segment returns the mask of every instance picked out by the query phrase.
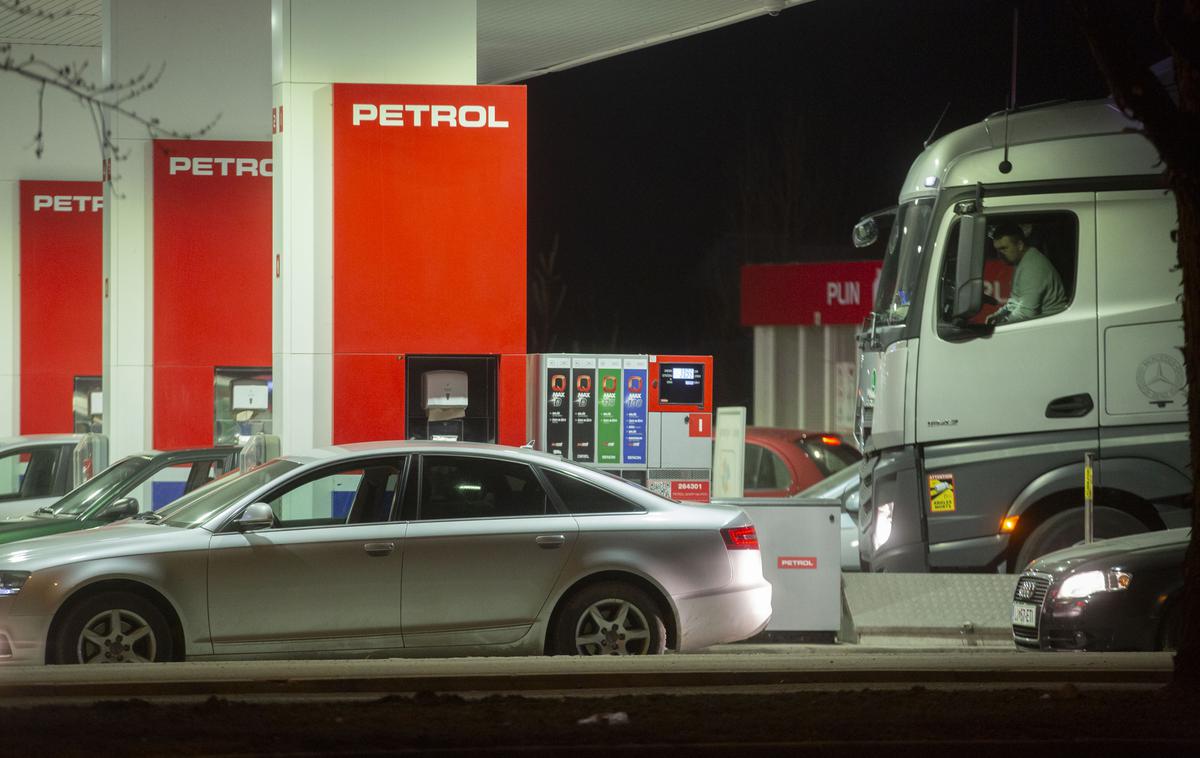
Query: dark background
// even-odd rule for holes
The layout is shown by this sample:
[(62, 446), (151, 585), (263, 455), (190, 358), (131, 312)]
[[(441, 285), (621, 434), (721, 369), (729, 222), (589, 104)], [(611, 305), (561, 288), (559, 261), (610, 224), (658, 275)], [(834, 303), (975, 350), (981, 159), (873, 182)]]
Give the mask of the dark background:
[[(1108, 92), (1064, 0), (817, 0), (781, 12), (529, 81), (529, 351), (713, 353), (717, 404), (752, 406), (751, 330), (738, 324), (738, 269), (743, 263), (861, 259), (865, 255), (849, 245), (851, 227), (863, 213), (894, 204), (902, 180), (944, 110), (938, 136), (1005, 108), (1010, 94), (1014, 7), (1019, 11), (1016, 99), (1018, 107), (1051, 100), (1102, 97)], [(1132, 41), (1148, 64), (1161, 57), (1149, 15), (1151, 3), (1131, 0), (1120, 8)]]

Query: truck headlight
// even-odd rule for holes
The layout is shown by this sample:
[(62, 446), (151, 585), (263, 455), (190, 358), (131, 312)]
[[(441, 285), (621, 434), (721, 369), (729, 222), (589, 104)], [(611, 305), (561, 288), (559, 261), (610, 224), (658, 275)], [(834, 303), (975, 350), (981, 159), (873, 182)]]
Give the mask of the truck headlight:
[(889, 502), (881, 505), (878, 507), (875, 518), (873, 536), (873, 544), (874, 550), (878, 550), (887, 542), (891, 535), (892, 531), (894, 504)]
[(30, 575), (30, 572), (16, 571), (0, 571), (0, 597), (14, 595), (18, 593), (21, 589)]
[(1116, 569), (1105, 571), (1096, 570), (1083, 572), (1068, 577), (1062, 584), (1058, 594), (1059, 598), (1067, 599), (1084, 598), (1102, 592), (1117, 591), (1127, 589), (1132, 580), (1132, 574)]

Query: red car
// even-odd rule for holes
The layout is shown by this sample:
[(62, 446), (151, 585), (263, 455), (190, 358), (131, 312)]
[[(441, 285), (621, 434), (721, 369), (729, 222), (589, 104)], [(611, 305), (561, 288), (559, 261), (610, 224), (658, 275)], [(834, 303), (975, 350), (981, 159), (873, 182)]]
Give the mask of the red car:
[(838, 434), (763, 427), (746, 427), (744, 470), (744, 497), (786, 497), (795, 494), (822, 479), (860, 460), (861, 454)]

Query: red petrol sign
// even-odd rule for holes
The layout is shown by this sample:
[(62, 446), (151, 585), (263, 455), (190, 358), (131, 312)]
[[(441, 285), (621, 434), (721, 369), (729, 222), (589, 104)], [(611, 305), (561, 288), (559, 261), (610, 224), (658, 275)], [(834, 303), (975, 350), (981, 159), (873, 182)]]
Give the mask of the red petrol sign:
[(710, 483), (705, 480), (687, 480), (683, 481), (671, 481), (671, 498), (680, 501), (709, 502), (710, 498)]
[(817, 557), (788, 556), (779, 556), (777, 559), (777, 569), (801, 569), (805, 570), (817, 568)]
[(743, 266), (741, 272), (741, 322), (743, 326), (788, 325), (858, 324), (870, 313), (882, 263), (878, 261), (853, 261), (832, 263), (757, 264)]

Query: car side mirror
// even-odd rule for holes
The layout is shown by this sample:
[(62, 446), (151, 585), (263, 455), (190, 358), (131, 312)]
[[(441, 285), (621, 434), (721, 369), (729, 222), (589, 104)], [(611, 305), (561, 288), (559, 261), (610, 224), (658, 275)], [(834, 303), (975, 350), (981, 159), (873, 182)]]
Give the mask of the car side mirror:
[(986, 220), (983, 215), (976, 213), (968, 213), (960, 216), (957, 256), (954, 283), (953, 300), (949, 315), (951, 320), (963, 322), (976, 315), (982, 307), (983, 286), (984, 250), (986, 242)]
[(137, 514), (140, 509), (137, 499), (133, 497), (125, 497), (117, 500), (108, 505), (98, 516), (99, 519), (108, 522), (112, 522), (131, 517)]
[(274, 514), (270, 504), (259, 502), (248, 506), (238, 519), (234, 522), (236, 527), (240, 531), (249, 531), (271, 527), (274, 522)]

